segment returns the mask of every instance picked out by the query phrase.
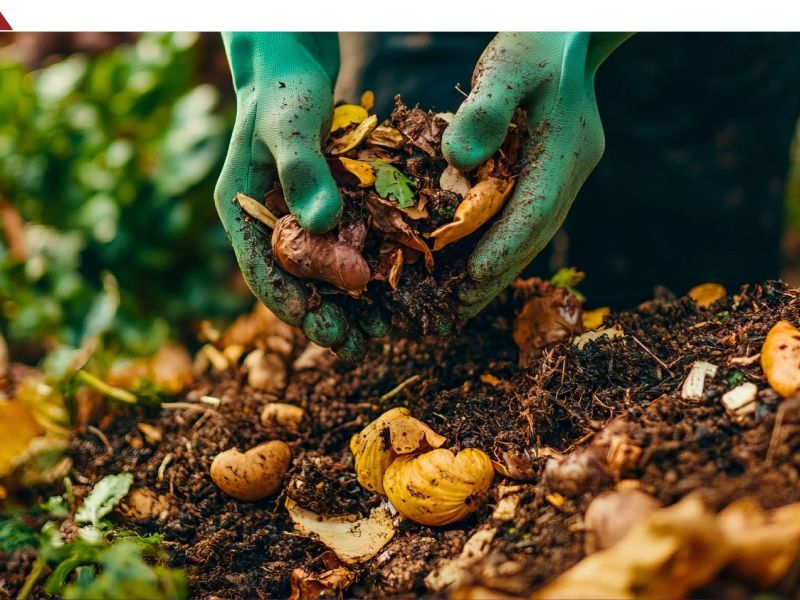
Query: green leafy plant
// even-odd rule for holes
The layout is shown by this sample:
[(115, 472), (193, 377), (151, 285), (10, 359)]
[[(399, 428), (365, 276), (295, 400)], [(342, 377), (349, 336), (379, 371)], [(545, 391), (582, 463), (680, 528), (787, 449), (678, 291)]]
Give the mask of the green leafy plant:
[(414, 203), (414, 194), (411, 188), (412, 180), (392, 165), (380, 160), (375, 160), (370, 163), (375, 171), (375, 189), (382, 197), (395, 200), (401, 208), (410, 208)]

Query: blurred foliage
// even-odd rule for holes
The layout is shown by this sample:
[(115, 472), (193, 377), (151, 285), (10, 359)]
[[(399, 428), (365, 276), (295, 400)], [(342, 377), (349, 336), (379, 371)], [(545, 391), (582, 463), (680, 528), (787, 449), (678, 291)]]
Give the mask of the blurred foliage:
[(0, 192), (22, 217), (25, 257), (21, 257), (11, 249), (8, 232), (0, 231), (0, 332), (12, 343), (43, 341), (49, 349), (61, 345), (77, 347), (98, 328), (95, 321), (108, 313), (109, 273), (115, 277), (120, 291), (113, 319), (104, 339), (124, 354), (151, 354), (171, 334), (180, 336), (192, 320), (202, 317), (227, 317), (242, 311), (252, 300), (233, 292), (225, 285), (234, 269), (233, 257), (213, 205), (213, 186), (223, 161), (233, 115), (233, 107), (221, 107), (219, 91), (213, 85), (196, 83), (201, 65), (195, 34), (143, 34), (135, 43), (118, 46), (94, 57), (78, 54), (31, 73), (22, 65), (0, 59)]

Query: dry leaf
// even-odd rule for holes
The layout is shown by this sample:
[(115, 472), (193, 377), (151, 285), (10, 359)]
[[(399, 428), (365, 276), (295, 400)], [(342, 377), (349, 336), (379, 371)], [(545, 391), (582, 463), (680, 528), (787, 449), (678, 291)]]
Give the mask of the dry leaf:
[(355, 123), (362, 123), (369, 116), (366, 108), (362, 106), (346, 104), (335, 107), (333, 117), (331, 128), (331, 133)]
[(389, 238), (396, 241), (405, 246), (423, 253), (427, 270), (433, 271), (434, 260), (430, 249), (418, 234), (413, 231), (403, 218), (403, 212), (396, 208), (376, 194), (370, 194), (367, 198), (366, 206), (373, 219), (373, 227)]
[(45, 430), (37, 421), (31, 409), (24, 403), (15, 399), (6, 400), (0, 399), (0, 478), (4, 477), (12, 471), (17, 460), (25, 451), (33, 439), (44, 434)]
[(391, 540), (395, 532), (395, 525), (388, 505), (383, 504), (373, 509), (368, 517), (360, 519), (354, 515), (325, 517), (297, 505), (290, 497), (284, 503), (297, 531), (318, 540), (333, 551), (341, 560), (348, 564), (363, 562), (372, 558)]
[(344, 154), (351, 150), (361, 143), (367, 136), (371, 132), (377, 127), (377, 116), (373, 115), (360, 122), (358, 127), (339, 138), (334, 143), (330, 153), (337, 155)]
[(449, 244), (471, 234), (500, 211), (509, 197), (514, 186), (513, 180), (506, 181), (492, 177), (489, 177), (469, 189), (464, 198), (455, 211), (454, 220), (431, 232), (430, 237), (435, 238), (434, 251), (440, 250)]
[(433, 113), (424, 111), (418, 107), (408, 109), (398, 95), (395, 99), (395, 107), (392, 114), (392, 121), (405, 139), (431, 157), (435, 157), (440, 147), (443, 133), (447, 125), (446, 121), (440, 118)]
[(571, 342), (582, 351), (586, 344), (592, 341), (596, 341), (605, 338), (610, 339), (618, 337), (624, 337), (624, 333), (618, 325), (598, 330), (591, 331), (587, 331), (580, 335), (575, 337)]
[(315, 575), (302, 568), (293, 569), (291, 575), (291, 594), (288, 600), (316, 600), (322, 597), (331, 597), (335, 595), (339, 595), (351, 585), (355, 579), (355, 574), (348, 569), (340, 566)]
[(468, 178), (460, 171), (452, 166), (448, 166), (442, 173), (439, 180), (439, 185), (441, 189), (454, 192), (462, 198), (464, 198), (471, 187)]
[(392, 149), (400, 149), (403, 144), (403, 138), (401, 133), (396, 129), (384, 123), (373, 130), (367, 137), (366, 142), (373, 145), (380, 146)]
[(610, 307), (606, 306), (604, 307), (600, 307), (596, 309), (586, 311), (585, 309), (582, 316), (583, 327), (585, 331), (591, 331), (597, 329), (603, 325), (603, 317), (610, 314)]
[(344, 157), (340, 157), (339, 160), (346, 170), (357, 177), (359, 181), (359, 187), (369, 187), (375, 184), (375, 176), (373, 168), (369, 163), (359, 160), (352, 159)]
[(288, 215), (278, 221), (272, 235), (272, 249), (276, 259), (283, 268), (291, 274), (304, 279), (316, 279), (325, 281), (341, 289), (348, 291), (363, 291), (370, 279), (370, 271), (369, 267), (357, 248), (339, 240), (332, 234), (314, 235), (301, 227), (294, 216)]
[(170, 506), (168, 498), (153, 491), (147, 488), (133, 488), (115, 509), (118, 513), (124, 517), (136, 520), (144, 520), (155, 519), (160, 517), (169, 511)]
[(761, 350), (761, 362), (764, 373), (769, 384), (777, 393), (784, 397), (789, 397), (800, 391), (800, 331), (787, 321), (781, 320), (772, 327), (767, 335)]
[(705, 283), (693, 287), (687, 294), (700, 308), (708, 308), (718, 301), (725, 297), (727, 293), (725, 288), (721, 285), (717, 283)]

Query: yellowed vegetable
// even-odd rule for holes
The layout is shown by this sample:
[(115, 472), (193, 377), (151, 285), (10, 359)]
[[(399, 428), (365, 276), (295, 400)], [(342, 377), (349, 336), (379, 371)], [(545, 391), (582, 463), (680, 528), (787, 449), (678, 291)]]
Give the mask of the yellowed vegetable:
[(455, 455), (449, 450), (440, 448), (420, 455), (399, 456), (387, 468), (383, 483), (386, 495), (400, 514), (418, 523), (431, 526), (446, 525), (458, 521), (476, 510), (491, 484), (494, 471), (489, 457), (480, 450), (471, 448), (465, 449)]
[(708, 308), (718, 301), (725, 297), (727, 293), (725, 288), (721, 285), (717, 283), (704, 283), (694, 287), (688, 292), (688, 296), (701, 308)]
[(338, 106), (334, 109), (333, 119), (331, 127), (331, 133), (354, 123), (360, 123), (368, 118), (368, 113), (366, 108), (362, 106), (345, 104)]
[(305, 412), (301, 407), (285, 403), (276, 403), (267, 403), (262, 410), (261, 415), (261, 423), (266, 426), (272, 425), (276, 425), (287, 428), (291, 430), (296, 430), (305, 416)]
[(472, 233), (494, 216), (503, 206), (509, 197), (514, 185), (514, 181), (506, 181), (493, 177), (488, 177), (471, 188), (455, 211), (454, 220), (431, 233), (430, 237), (435, 238), (434, 251), (440, 250), (449, 244)]
[(358, 178), (360, 187), (371, 187), (375, 182), (375, 178), (374, 171), (371, 165), (367, 162), (344, 157), (340, 157), (340, 161), (346, 170)]
[(347, 133), (340, 138), (336, 140), (331, 151), (334, 154), (343, 154), (353, 149), (359, 144), (376, 128), (378, 120), (376, 115), (372, 115), (362, 121), (356, 129)]
[(610, 307), (606, 306), (590, 310), (585, 310), (582, 314), (582, 320), (584, 331), (591, 331), (597, 329), (603, 325), (603, 317), (610, 314)]
[(318, 540), (332, 550), (344, 563), (353, 564), (371, 559), (393, 538), (396, 528), (392, 515), (385, 503), (373, 509), (368, 517), (360, 519), (354, 515), (325, 517), (297, 505), (290, 497), (284, 503), (297, 531)]
[(394, 149), (399, 149), (403, 144), (403, 138), (401, 133), (396, 128), (383, 124), (374, 129), (367, 137), (366, 141), (370, 144)]
[(221, 490), (230, 496), (243, 501), (255, 501), (272, 495), (279, 489), (291, 459), (291, 451), (288, 445), (281, 441), (271, 441), (259, 445), (243, 453), (233, 448), (221, 453), (214, 458), (210, 471), (212, 479)]
[(375, 99), (373, 90), (367, 90), (363, 92), (360, 98), (360, 103), (363, 108), (368, 111), (374, 107), (374, 101)]
[(367, 489), (384, 494), (384, 475), (389, 465), (396, 456), (411, 453), (421, 449), (438, 448), (447, 440), (422, 422), (412, 417), (406, 408), (398, 407), (384, 413), (351, 439), (350, 447), (355, 457), (355, 469), (359, 483)]
[(769, 384), (777, 393), (784, 397), (789, 397), (800, 391), (800, 331), (787, 321), (781, 320), (772, 327), (765, 340), (761, 350), (761, 362), (762, 368)]

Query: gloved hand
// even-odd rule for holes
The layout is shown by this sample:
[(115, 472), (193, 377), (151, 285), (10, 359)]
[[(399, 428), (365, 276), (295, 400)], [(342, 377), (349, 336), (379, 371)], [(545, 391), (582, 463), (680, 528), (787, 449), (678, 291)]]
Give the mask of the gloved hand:
[[(249, 220), (243, 219), (241, 209), (234, 199), (238, 191), (260, 200), (279, 177), (289, 209), (303, 227), (314, 233), (324, 233), (337, 225), (342, 209), (340, 194), (321, 151), (321, 144), (329, 132), (333, 106), (333, 88), (339, 66), (338, 36), (334, 33), (223, 33), (237, 97), (237, 116), (226, 160), (215, 191), (215, 203), (224, 226), (230, 238), (241, 270), (252, 292), (283, 321), (301, 328), (310, 340), (323, 346), (331, 346), (344, 360), (356, 360), (366, 352), (366, 335), (355, 323), (349, 325), (338, 305), (325, 301), (314, 311), (307, 310), (306, 287), (301, 281), (281, 270), (272, 254), (269, 237)], [(370, 335), (383, 335), (383, 324), (366, 322)]]
[(471, 318), (511, 282), (544, 247), (561, 225), (578, 191), (603, 154), (604, 136), (594, 94), (594, 75), (602, 61), (631, 34), (605, 33), (499, 33), (484, 51), (473, 74), (472, 91), (462, 104), (444, 134), (443, 151), (448, 161), (459, 169), (468, 170), (480, 165), (499, 148), (504, 139), (515, 109), (521, 107), (526, 110), (532, 135), (522, 155), (521, 171), (513, 194), (500, 217), (478, 243), (468, 262), (469, 281), (459, 290), (459, 316)]

